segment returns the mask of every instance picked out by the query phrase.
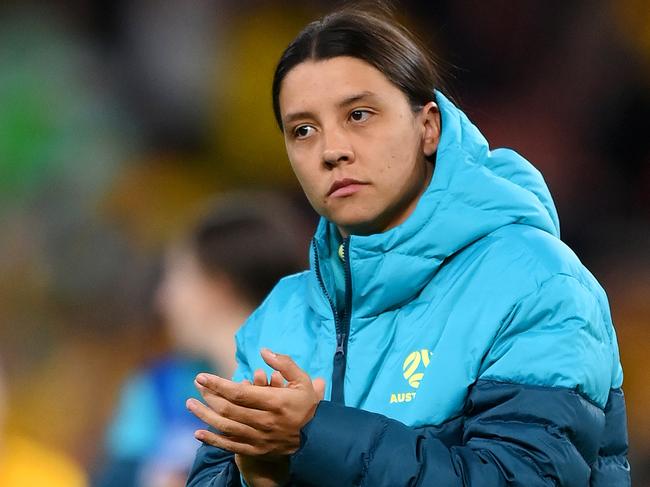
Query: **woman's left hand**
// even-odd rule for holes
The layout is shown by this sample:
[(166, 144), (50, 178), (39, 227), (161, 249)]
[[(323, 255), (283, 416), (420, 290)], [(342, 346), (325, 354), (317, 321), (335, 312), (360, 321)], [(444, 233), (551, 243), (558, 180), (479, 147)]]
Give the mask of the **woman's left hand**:
[(268, 387), (252, 385), (248, 383), (238, 383), (210, 374), (204, 373), (197, 375), (196, 384), (206, 404), (193, 399), (188, 400), (187, 405), (191, 412), (204, 422), (222, 433), (216, 434), (206, 430), (198, 430), (195, 434), (196, 438), (211, 445), (242, 455), (275, 457), (292, 454), (300, 447), (300, 430), (314, 416), (317, 405), (323, 399), (325, 383), (322, 379), (311, 380), (308, 374), (301, 370), (289, 356), (277, 354), (263, 348), (261, 356), (267, 364), (280, 373), (287, 382), (286, 387)]

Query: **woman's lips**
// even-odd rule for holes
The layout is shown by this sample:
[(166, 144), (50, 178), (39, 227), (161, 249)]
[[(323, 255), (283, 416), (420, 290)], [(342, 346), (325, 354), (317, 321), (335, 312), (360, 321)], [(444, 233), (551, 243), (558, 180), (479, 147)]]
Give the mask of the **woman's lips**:
[(328, 197), (343, 197), (351, 195), (355, 193), (361, 189), (361, 187), (367, 184), (356, 180), (350, 179), (341, 179), (343, 180), (338, 180), (333, 183), (328, 193)]

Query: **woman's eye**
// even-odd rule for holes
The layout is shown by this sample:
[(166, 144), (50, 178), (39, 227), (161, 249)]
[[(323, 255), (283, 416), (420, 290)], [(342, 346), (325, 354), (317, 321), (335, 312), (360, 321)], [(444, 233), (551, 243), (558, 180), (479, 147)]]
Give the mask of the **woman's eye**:
[(314, 128), (308, 125), (303, 125), (294, 129), (294, 136), (297, 138), (304, 138), (310, 135)]
[(367, 120), (371, 113), (365, 110), (355, 110), (350, 113), (350, 117), (353, 121), (357, 122), (361, 122)]

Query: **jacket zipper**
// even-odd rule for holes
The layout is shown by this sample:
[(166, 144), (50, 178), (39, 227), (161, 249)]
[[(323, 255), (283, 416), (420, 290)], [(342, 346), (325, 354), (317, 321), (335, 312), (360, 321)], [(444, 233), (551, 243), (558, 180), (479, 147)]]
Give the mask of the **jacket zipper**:
[(350, 238), (346, 237), (343, 242), (344, 254), (345, 290), (345, 300), (344, 311), (341, 319), (335, 305), (326, 288), (320, 272), (320, 264), (316, 244), (314, 241), (314, 250), (316, 259), (316, 274), (321, 288), (329, 303), (334, 315), (336, 332), (336, 350), (333, 359), (332, 384), (331, 391), (331, 401), (336, 403), (345, 404), (344, 387), (344, 382), (347, 358), (347, 350), (350, 326), (352, 293), (351, 292), (351, 274), (348, 253)]

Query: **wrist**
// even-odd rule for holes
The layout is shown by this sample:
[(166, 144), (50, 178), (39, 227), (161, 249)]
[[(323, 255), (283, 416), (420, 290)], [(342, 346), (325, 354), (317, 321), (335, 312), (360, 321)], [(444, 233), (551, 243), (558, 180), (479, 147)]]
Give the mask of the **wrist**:
[(250, 487), (281, 487), (287, 485), (289, 478), (289, 462), (288, 457), (279, 457), (275, 458), (248, 456), (235, 454), (235, 462), (241, 475), (243, 481)]

